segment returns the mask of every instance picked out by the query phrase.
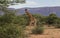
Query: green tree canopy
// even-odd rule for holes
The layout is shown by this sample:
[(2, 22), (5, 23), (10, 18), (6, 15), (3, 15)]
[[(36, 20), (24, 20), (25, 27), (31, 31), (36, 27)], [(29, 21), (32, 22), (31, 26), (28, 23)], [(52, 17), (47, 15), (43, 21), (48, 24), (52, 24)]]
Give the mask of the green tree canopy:
[(47, 23), (50, 24), (54, 24), (55, 23), (57, 18), (59, 17), (55, 16), (57, 15), (52, 13), (48, 16), (47, 21)]

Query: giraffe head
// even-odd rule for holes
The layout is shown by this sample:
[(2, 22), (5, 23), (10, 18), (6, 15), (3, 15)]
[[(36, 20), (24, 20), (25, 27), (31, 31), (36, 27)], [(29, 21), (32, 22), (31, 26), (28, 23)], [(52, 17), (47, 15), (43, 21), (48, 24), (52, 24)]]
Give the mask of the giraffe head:
[(28, 9), (25, 9), (25, 11), (28, 11)]

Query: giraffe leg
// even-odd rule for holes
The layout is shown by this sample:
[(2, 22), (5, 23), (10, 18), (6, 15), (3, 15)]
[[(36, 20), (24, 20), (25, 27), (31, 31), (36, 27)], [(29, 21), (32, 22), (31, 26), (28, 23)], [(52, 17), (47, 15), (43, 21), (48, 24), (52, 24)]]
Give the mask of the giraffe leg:
[(34, 21), (31, 21), (29, 25), (32, 26), (34, 26)]

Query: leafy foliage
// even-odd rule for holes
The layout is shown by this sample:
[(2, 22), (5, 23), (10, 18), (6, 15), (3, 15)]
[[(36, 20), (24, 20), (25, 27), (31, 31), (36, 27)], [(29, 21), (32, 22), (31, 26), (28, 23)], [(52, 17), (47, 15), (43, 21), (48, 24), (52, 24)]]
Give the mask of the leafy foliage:
[[(4, 25), (4, 27), (0, 26), (0, 38), (24, 38), (25, 37), (24, 34), (24, 29), (23, 28), (18, 26), (14, 24), (8, 24)], [(23, 35), (23, 36), (22, 37), (22, 35)]]
[(47, 23), (50, 24), (54, 24), (56, 22), (57, 18), (56, 14), (50, 14), (47, 19)]
[(33, 30), (32, 28), (32, 33), (35, 34), (42, 34), (44, 32), (44, 28), (39, 26), (35, 27)]
[[(25, 36), (27, 36), (24, 31), (25, 29), (26, 28), (22, 26), (22, 22), (24, 25), (25, 21), (24, 23), (25, 20), (17, 16), (16, 17), (14, 13), (5, 13), (4, 15), (0, 17), (0, 38), (28, 38)], [(18, 22), (19, 23), (15, 23), (15, 21)], [(15, 20), (15, 18), (16, 18), (16, 19)], [(20, 20), (21, 21), (19, 21), (19, 20)], [(17, 21), (17, 20), (18, 20), (18, 21)]]

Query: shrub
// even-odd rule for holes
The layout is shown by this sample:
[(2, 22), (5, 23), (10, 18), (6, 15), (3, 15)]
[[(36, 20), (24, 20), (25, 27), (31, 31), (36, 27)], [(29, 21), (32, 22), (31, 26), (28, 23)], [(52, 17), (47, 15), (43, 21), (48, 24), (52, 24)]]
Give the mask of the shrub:
[(36, 26), (33, 30), (32, 28), (32, 33), (35, 34), (42, 34), (44, 32), (44, 28), (42, 27), (37, 26), (37, 28)]
[(56, 28), (60, 28), (60, 24), (55, 24), (55, 26)]
[(13, 24), (8, 24), (4, 25), (4, 27), (0, 26), (0, 38), (26, 38), (25, 32), (24, 31), (24, 27), (23, 29), (21, 25), (21, 27), (17, 25)]
[(57, 18), (56, 14), (52, 13), (50, 14), (49, 15), (46, 19), (46, 23), (48, 23), (50, 25), (54, 24), (56, 21), (58, 17)]

